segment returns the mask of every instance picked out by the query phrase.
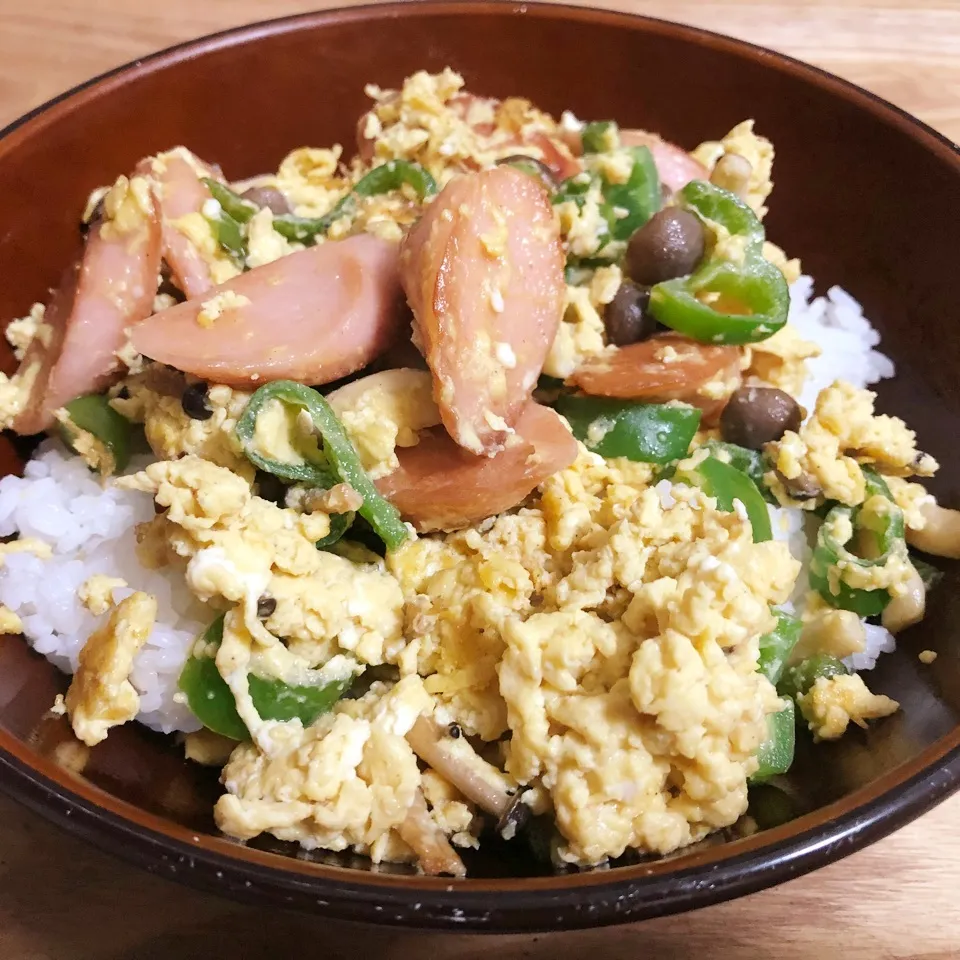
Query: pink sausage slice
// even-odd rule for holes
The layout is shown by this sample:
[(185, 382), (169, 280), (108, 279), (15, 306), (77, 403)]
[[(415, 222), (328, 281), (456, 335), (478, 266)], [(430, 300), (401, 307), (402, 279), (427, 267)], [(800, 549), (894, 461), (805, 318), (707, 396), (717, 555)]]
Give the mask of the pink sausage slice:
[(672, 192), (676, 192), (692, 180), (709, 180), (710, 175), (708, 170), (684, 149), (665, 140), (655, 134), (639, 130), (620, 130), (620, 138), (623, 146), (647, 146), (651, 152), (661, 180)]
[(557, 223), (543, 186), (530, 176), (509, 167), (497, 167), (455, 178), (430, 205), (401, 244), (402, 281), (414, 316), (415, 341), (421, 349), (434, 378), (434, 394), (448, 432), (458, 444), (473, 453), (491, 456), (500, 451), (532, 393), (560, 321), (565, 299), (564, 260)]
[[(177, 150), (145, 159), (138, 164), (137, 173), (151, 177), (154, 184), (153, 193), (162, 221), (162, 252), (177, 285), (188, 299), (204, 295), (214, 286), (208, 266), (190, 239), (174, 225), (175, 220), (192, 213), (199, 213), (207, 200), (212, 199), (209, 191), (199, 179), (200, 175), (213, 176), (211, 167), (190, 154), (196, 167), (182, 155), (188, 152), (182, 147)], [(204, 172), (198, 176), (197, 169)]]
[(405, 520), (412, 522), (419, 531), (451, 530), (469, 525), (512, 508), (524, 500), (534, 488), (554, 473), (570, 465), (577, 457), (578, 445), (570, 432), (554, 411), (530, 401), (516, 424), (516, 436), (508, 447), (492, 458), (475, 456), (460, 447), (440, 428), (422, 431), (417, 446), (396, 449), (400, 468), (376, 482), (379, 491), (397, 506)]
[(250, 271), (210, 290), (207, 296), (170, 307), (139, 324), (130, 336), (135, 348), (144, 355), (198, 377), (236, 387), (254, 387), (270, 380), (291, 379), (310, 384), (323, 384), (359, 370), (392, 345), (402, 328), (404, 315), (398, 269), (398, 245), (366, 234), (302, 250)]
[(36, 338), (28, 348), (20, 367), (24, 371), (37, 362), (41, 365), (25, 410), (11, 423), (15, 432), (29, 435), (51, 427), (54, 411), (79, 396), (103, 390), (113, 382), (122, 366), (115, 353), (125, 345), (125, 330), (150, 314), (158, 284), (160, 260), (160, 227), (155, 218), (145, 216), (135, 229), (121, 234), (112, 223), (95, 224), (89, 234), (81, 261), (67, 272), (47, 311), (44, 321), (54, 329), (46, 345)]

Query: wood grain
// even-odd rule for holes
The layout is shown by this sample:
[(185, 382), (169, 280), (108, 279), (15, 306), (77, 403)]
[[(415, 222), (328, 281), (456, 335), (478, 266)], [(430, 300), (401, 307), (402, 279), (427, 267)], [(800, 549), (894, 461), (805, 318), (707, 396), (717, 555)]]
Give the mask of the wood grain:
[[(646, 956), (666, 960), (700, 956), (716, 960), (843, 958), (849, 960), (946, 960), (960, 955), (960, 796), (888, 839), (831, 867), (764, 893), (688, 915), (635, 926), (555, 936), (484, 938), (406, 934), (361, 928), (239, 906), (142, 873), (97, 852), (0, 796), (0, 960), (143, 960), (322, 956), (328, 960), (372, 954), (384, 960), (430, 955), (437, 960), (478, 960), (493, 952), (504, 958), (571, 960), (593, 953), (615, 960)], [(813, 62), (868, 88), (928, 122), (955, 141), (960, 140), (960, 3), (955, 0), (729, 0), (708, 4), (693, 0), (601, 0), (600, 5), (679, 20), (747, 39)], [(317, 8), (317, 0), (166, 0), (148, 5), (127, 0), (0, 0), (0, 126), (87, 77), (172, 43), (237, 24)]]

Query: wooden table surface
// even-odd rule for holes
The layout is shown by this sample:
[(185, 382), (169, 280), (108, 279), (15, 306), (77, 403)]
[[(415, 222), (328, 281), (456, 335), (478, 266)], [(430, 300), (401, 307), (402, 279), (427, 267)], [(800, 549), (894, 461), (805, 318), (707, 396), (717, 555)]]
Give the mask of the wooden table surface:
[[(369, 953), (388, 960), (432, 954), (435, 960), (473, 960), (494, 951), (504, 958), (578, 958), (594, 951), (612, 960), (645, 956), (668, 960), (699, 956), (712, 960), (845, 958), (933, 960), (960, 956), (960, 795), (893, 836), (831, 867), (764, 893), (683, 916), (630, 927), (537, 937), (474, 938), (408, 934), (355, 927), (237, 905), (184, 889), (117, 862), (58, 830), (0, 795), (0, 960), (152, 960), (229, 957), (239, 960), (319, 955), (331, 960)], [(822, 66), (881, 94), (960, 142), (960, 0), (675, 0), (607, 0), (599, 4), (684, 21), (767, 45)], [(131, 0), (0, 0), (0, 126), (60, 91), (99, 72), (164, 46), (229, 26), (332, 4), (298, 0), (159, 0), (148, 4)]]

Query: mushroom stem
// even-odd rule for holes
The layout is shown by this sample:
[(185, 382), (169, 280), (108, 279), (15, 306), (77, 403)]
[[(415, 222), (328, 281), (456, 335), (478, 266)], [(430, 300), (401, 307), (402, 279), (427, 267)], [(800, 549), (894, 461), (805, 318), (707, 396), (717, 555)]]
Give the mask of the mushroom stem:
[(907, 587), (904, 593), (893, 598), (883, 611), (881, 618), (882, 626), (894, 634), (898, 633), (923, 619), (925, 611), (925, 602), (926, 590), (922, 579), (915, 569), (907, 582)]
[(402, 840), (416, 853), (419, 865), (425, 874), (433, 876), (444, 874), (460, 877), (466, 876), (466, 869), (459, 856), (450, 844), (446, 836), (430, 815), (422, 792), (418, 788), (404, 820), (397, 829)]
[(920, 530), (907, 529), (906, 537), (909, 544), (920, 550), (933, 555), (954, 559), (960, 559), (960, 511), (945, 508), (935, 503), (927, 503), (920, 508), (927, 524)]
[(406, 738), (413, 750), (421, 759), (458, 789), (464, 796), (485, 811), (499, 818), (507, 812), (513, 800), (513, 794), (507, 792), (502, 772), (478, 756), (463, 738), (455, 739), (443, 735), (438, 725), (430, 718), (421, 716), (408, 733)]

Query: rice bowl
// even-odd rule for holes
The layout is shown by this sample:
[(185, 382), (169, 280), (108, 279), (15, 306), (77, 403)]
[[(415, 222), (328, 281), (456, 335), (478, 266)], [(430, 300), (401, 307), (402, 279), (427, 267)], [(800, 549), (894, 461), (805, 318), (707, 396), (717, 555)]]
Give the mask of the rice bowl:
[[(660, 489), (664, 489), (666, 496), (662, 499), (666, 500), (668, 495), (672, 495), (669, 490), (663, 487)], [(777, 527), (776, 516), (775, 518), (774, 516), (772, 525), (775, 531), (776, 531)], [(884, 688), (881, 681), (881, 689), (885, 689)], [(855, 291), (856, 289), (856, 284), (853, 284)], [(868, 678), (868, 682), (870, 682), (872, 687), (872, 682)], [(883, 727), (883, 724), (878, 725)], [(482, 87), (478, 88), (482, 90)], [(659, 483), (658, 486), (662, 486)], [(880, 736), (886, 736), (884, 735), (886, 734), (882, 735)], [(829, 752), (827, 755), (829, 756)], [(889, 673), (889, 671), (886, 672)], [(889, 689), (889, 687), (886, 688)]]

